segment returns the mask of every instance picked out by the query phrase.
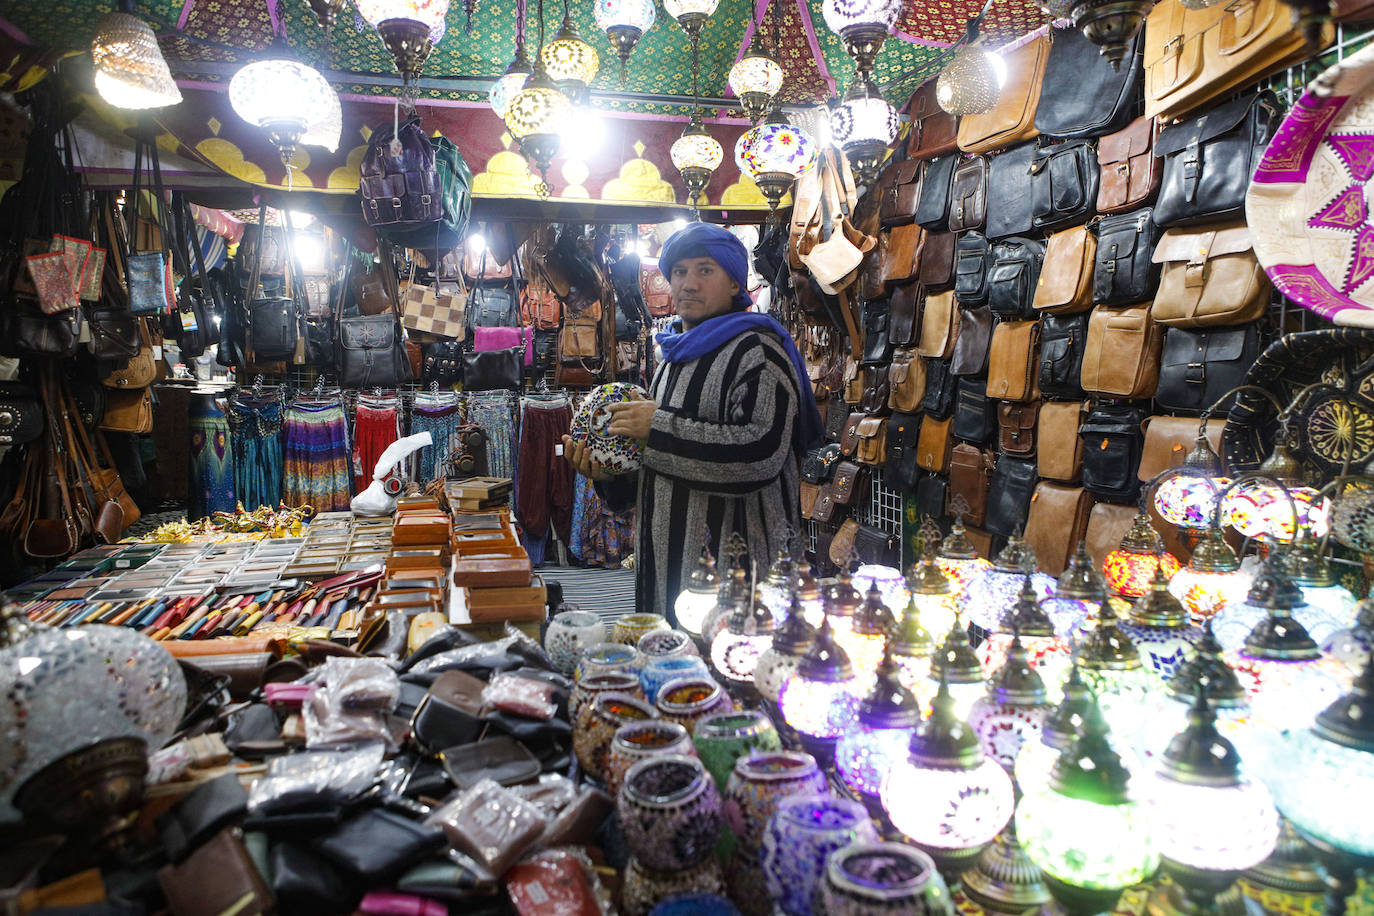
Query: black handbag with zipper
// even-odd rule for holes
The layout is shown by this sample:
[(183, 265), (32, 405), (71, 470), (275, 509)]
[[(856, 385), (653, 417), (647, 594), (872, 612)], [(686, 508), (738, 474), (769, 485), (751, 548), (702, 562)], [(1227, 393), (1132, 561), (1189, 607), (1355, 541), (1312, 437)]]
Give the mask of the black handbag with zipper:
[(958, 439), (980, 445), (986, 444), (997, 430), (996, 409), (996, 400), (986, 395), (987, 381), (982, 379), (961, 378), (958, 383), (954, 416), (951, 432)]
[(960, 157), (956, 153), (934, 159), (929, 164), (922, 182), (917, 204), (914, 221), (929, 231), (938, 232), (947, 230), (950, 199), (950, 191), (955, 168)]
[(1075, 399), (1082, 396), (1081, 369), (1086, 343), (1089, 313), (1073, 315), (1048, 315), (1041, 320), (1040, 347), (1039, 388), (1042, 395), (1049, 398)]
[(1160, 234), (1149, 207), (1134, 212), (1103, 217), (1097, 226), (1098, 237), (1093, 276), (1093, 301), (1095, 305), (1131, 305), (1151, 300), (1158, 285), (1160, 266), (1153, 262), (1152, 256)]
[(1034, 317), (1033, 300), (1045, 254), (1045, 243), (1034, 239), (1014, 237), (998, 242), (992, 246), (992, 264), (987, 275), (987, 302), (993, 314), (1000, 319), (1007, 320)]
[(1083, 442), (1082, 485), (1100, 499), (1115, 502), (1129, 502), (1135, 499), (1141, 485), (1137, 477), (1144, 441), (1142, 426), (1144, 415), (1141, 410), (1125, 403), (1103, 403), (1094, 407), (1081, 425), (1079, 434)]

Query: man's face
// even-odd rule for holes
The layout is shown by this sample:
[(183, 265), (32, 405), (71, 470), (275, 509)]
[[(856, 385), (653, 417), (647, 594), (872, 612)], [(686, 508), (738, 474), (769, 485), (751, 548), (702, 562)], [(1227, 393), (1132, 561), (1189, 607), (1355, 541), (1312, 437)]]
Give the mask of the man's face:
[(730, 311), (733, 297), (739, 290), (739, 286), (714, 259), (707, 257), (681, 259), (673, 265), (669, 279), (672, 300), (677, 314), (688, 329), (710, 318)]

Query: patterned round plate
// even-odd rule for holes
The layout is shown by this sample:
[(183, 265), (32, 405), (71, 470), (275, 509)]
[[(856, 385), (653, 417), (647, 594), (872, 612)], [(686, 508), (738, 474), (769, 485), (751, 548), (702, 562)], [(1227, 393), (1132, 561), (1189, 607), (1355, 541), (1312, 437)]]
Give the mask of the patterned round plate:
[(1313, 80), (1285, 118), (1258, 165), (1247, 194), (1246, 208), (1249, 225), (1265, 229), (1254, 233), (1254, 252), (1276, 287), (1287, 296), (1317, 314), (1340, 325), (1374, 327), (1374, 229), (1368, 196), (1374, 177), (1374, 46), (1369, 46), (1335, 64)]
[(592, 389), (580, 402), (571, 420), (570, 435), (573, 440), (586, 443), (591, 459), (610, 472), (626, 473), (638, 470), (642, 463), (642, 443), (624, 436), (612, 436), (607, 432), (611, 419), (610, 405), (632, 400), (632, 393), (646, 394), (639, 386), (616, 382), (602, 385)]

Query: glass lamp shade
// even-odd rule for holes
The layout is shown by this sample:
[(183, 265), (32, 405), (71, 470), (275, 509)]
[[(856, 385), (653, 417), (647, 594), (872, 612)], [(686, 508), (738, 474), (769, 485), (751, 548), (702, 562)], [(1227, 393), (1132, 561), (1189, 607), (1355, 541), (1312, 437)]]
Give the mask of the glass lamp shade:
[(963, 592), (972, 581), (981, 573), (991, 568), (992, 564), (989, 560), (977, 556), (965, 558), (946, 557), (942, 554), (937, 559), (937, 563), (941, 571), (950, 579), (956, 593)]
[(701, 634), (701, 629), (707, 616), (717, 603), (716, 589), (712, 587), (703, 589), (687, 588), (679, 593), (674, 604), (674, 611), (678, 626), (694, 636)]
[[(1217, 640), (1224, 650), (1238, 652), (1244, 648), (1246, 639), (1255, 626), (1269, 616), (1269, 610), (1265, 607), (1247, 601), (1227, 603), (1213, 618), (1213, 625)], [(1309, 604), (1293, 608), (1289, 613), (1319, 645), (1326, 645), (1337, 632), (1349, 625), (1349, 620), (1343, 620), (1329, 613), (1327, 609)]]
[(741, 135), (736, 145), (736, 162), (744, 172), (755, 178), (767, 174), (783, 174), (795, 179), (803, 175), (814, 166), (817, 154), (814, 142), (805, 132), (789, 124), (765, 122), (750, 129)]
[(883, 604), (890, 608), (903, 608), (907, 605), (908, 595), (905, 578), (900, 570), (893, 567), (877, 564), (861, 564), (853, 574), (853, 579), (857, 588), (866, 589), (871, 582), (878, 587)]
[(881, 789), (882, 805), (894, 827), (917, 844), (925, 847), (954, 850), (978, 847), (990, 842), (1011, 819), (1015, 806), (1012, 784), (1007, 772), (994, 760), (987, 758), (971, 769), (925, 766), (908, 759), (892, 768)]
[(777, 702), (783, 685), (798, 669), (802, 657), (798, 654), (792, 654), (781, 650), (771, 645), (759, 656), (754, 675), (754, 684), (761, 697), (773, 703)]
[(848, 655), (854, 668), (855, 676), (864, 688), (872, 684), (878, 666), (882, 659), (887, 639), (886, 634), (861, 634), (851, 629), (836, 634), (836, 640)]
[[(1048, 786), (1032, 793), (1023, 783), (1023, 796), (1015, 814), (1017, 836), (1028, 857), (1049, 876), (1070, 886), (1098, 890), (1117, 890), (1136, 884), (1151, 876), (1158, 865), (1158, 855), (1150, 826), (1150, 814), (1140, 802), (1129, 801), (1119, 804), (1101, 804), (1085, 799), (1069, 797)], [(1103, 842), (1104, 837), (1112, 837), (1112, 842)]]
[(676, 20), (685, 15), (699, 15), (708, 17), (714, 13), (719, 4), (720, 0), (664, 0), (664, 9), (667, 14)]
[(1042, 727), (1049, 710), (1047, 705), (1024, 706), (1006, 704), (987, 694), (975, 701), (968, 715), (969, 726), (977, 733), (985, 754), (1007, 770), (1012, 770), (1023, 747), (1033, 744), (1039, 744)]
[(1166, 579), (1171, 579), (1180, 569), (1180, 562), (1168, 552), (1157, 554), (1136, 552), (1121, 548), (1110, 552), (1103, 560), (1103, 572), (1108, 588), (1120, 595), (1132, 599), (1141, 597), (1148, 589), (1157, 569), (1162, 571)]
[(936, 99), (941, 108), (950, 113), (961, 116), (981, 113), (990, 110), (996, 103), (1006, 76), (1005, 63), (1000, 57), (979, 47), (966, 46), (957, 53), (952, 61), (938, 76), (936, 86)]
[[(1027, 652), (1029, 663), (1041, 676), (1045, 683), (1049, 702), (1058, 702), (1061, 696), (1060, 685), (1072, 666), (1073, 647), (1067, 638), (1060, 636), (1033, 636), (1021, 635), (1020, 639)], [(978, 648), (980, 658), (986, 671), (995, 672), (1001, 669), (1006, 662), (1013, 637), (1011, 633), (997, 632), (989, 635)]]
[(1173, 862), (1204, 871), (1243, 871), (1261, 862), (1273, 851), (1278, 835), (1278, 816), (1268, 789), (1261, 783), (1242, 777), (1239, 784), (1222, 786), (1186, 784), (1156, 773), (1144, 789), (1151, 812), (1153, 827), (1160, 854)]
[(1103, 714), (1113, 732), (1123, 743), (1129, 741), (1145, 723), (1164, 692), (1164, 683), (1152, 669), (1142, 664), (1138, 667), (1123, 669), (1082, 669), (1081, 675), (1100, 700)]
[(1187, 608), (1195, 622), (1200, 622), (1213, 616), (1228, 603), (1244, 600), (1251, 584), (1252, 575), (1244, 570), (1222, 571), (1210, 571), (1194, 569), (1191, 565), (1183, 568), (1170, 580), (1169, 591)]
[(1074, 598), (1051, 595), (1040, 602), (1040, 607), (1051, 620), (1057, 634), (1072, 638), (1079, 636), (1088, 624), (1092, 615), (1100, 605), (1102, 599)]
[(674, 166), (681, 171), (688, 168), (698, 168), (713, 171), (723, 163), (724, 152), (720, 143), (709, 134), (704, 133), (686, 133), (675, 141), (670, 149), (670, 158)]
[(103, 99), (116, 108), (137, 110), (163, 107), (180, 103), (183, 98), (171, 75), (152, 29), (147, 23), (128, 13), (110, 12), (101, 17), (91, 44), (91, 51), (94, 67), (94, 85)]
[(442, 37), (445, 19), (450, 5), (449, 0), (357, 0), (358, 13), (374, 28), (384, 21), (398, 19), (420, 22), (430, 28), (432, 40), (437, 41), (433, 34), (437, 30)]
[(746, 633), (735, 633), (729, 627), (718, 634), (711, 644), (711, 660), (713, 668), (728, 685), (753, 684), (755, 672), (762, 654), (772, 647), (772, 634), (757, 635)]
[(855, 719), (863, 688), (856, 677), (834, 682), (825, 682), (808, 679), (799, 670), (783, 684), (778, 697), (779, 707), (787, 724), (799, 733), (815, 738), (830, 740), (839, 738)]
[(15, 792), (32, 776), (68, 754), (110, 739), (133, 738), (145, 741), (149, 753), (161, 747), (172, 735), (184, 711), (187, 693), (185, 679), (175, 659), (157, 643), (131, 629), (93, 624), (69, 629), (43, 630), (0, 650), (0, 681), (6, 699), (0, 710), (0, 816), (7, 812)]
[(1191, 530), (1207, 529), (1215, 512), (1217, 498), (1223, 489), (1231, 483), (1231, 478), (1212, 478), (1210, 482), (1200, 477), (1180, 474), (1166, 479), (1159, 484), (1154, 495), (1154, 508), (1164, 520), (1178, 527)]
[(229, 84), (229, 101), (236, 113), (250, 124), (268, 131), (279, 145), (293, 147), (298, 144), (320, 146), (332, 151), (337, 149), (342, 123), (339, 98), (330, 85), (318, 71), (294, 60), (270, 59), (249, 63), (236, 72)]
[(590, 85), (599, 71), (599, 56), (595, 48), (577, 35), (575, 29), (568, 28), (571, 20), (565, 19), (564, 26), (553, 40), (544, 46), (541, 53), (541, 59), (550, 78), (557, 83), (569, 82)]
[[(1235, 745), (1245, 763), (1247, 772), (1260, 776), (1266, 773), (1266, 764), (1270, 757), (1274, 735), (1253, 725), (1248, 702), (1243, 705), (1216, 709), (1216, 727), (1219, 733)], [(1188, 715), (1194, 701), (1168, 692), (1167, 700), (1156, 704), (1150, 717), (1137, 732), (1133, 740), (1135, 759), (1147, 761), (1156, 759), (1168, 746), (1173, 737), (1188, 725)]]
[(854, 27), (871, 26), (889, 32), (902, 9), (902, 0), (825, 0), (823, 7), (823, 16), (826, 24), (835, 34), (842, 35), (848, 30)]
[(506, 73), (495, 82), (489, 92), (489, 102), (494, 112), (504, 120), (509, 104), (516, 94), (522, 90), (529, 75), (529, 71)]
[(853, 791), (866, 796), (878, 796), (885, 776), (895, 767), (906, 761), (912, 729), (908, 727), (880, 727), (866, 725), (856, 719), (843, 734), (836, 746), (835, 757), (836, 768), (846, 785)]
[(831, 119), (831, 132), (833, 144), (843, 149), (863, 143), (879, 144), (885, 147), (896, 138), (899, 126), (897, 112), (882, 96), (847, 99), (833, 113)]
[(1225, 659), (1235, 670), (1250, 697), (1252, 723), (1256, 727), (1268, 729), (1271, 734), (1309, 727), (1318, 712), (1341, 696), (1350, 685), (1349, 670), (1329, 656), (1306, 660), (1259, 659), (1245, 652), (1224, 654)]
[(515, 140), (520, 140), (535, 135), (556, 135), (561, 133), (568, 124), (573, 112), (573, 105), (566, 95), (554, 86), (546, 84), (544, 80), (536, 81), (532, 76), (524, 88), (511, 99), (507, 107), (505, 118), (507, 130)]
[[(1003, 611), (1017, 601), (1026, 573), (1019, 569), (1002, 569), (992, 566), (973, 578), (964, 591), (963, 598), (964, 612), (971, 623), (989, 633), (996, 632)], [(1042, 573), (1037, 572), (1030, 575), (1031, 583), (1037, 601), (1045, 599), (1052, 593), (1055, 583), (1054, 579)]]
[[(1221, 505), (1221, 522), (1247, 537), (1269, 542), (1278, 541), (1292, 541), (1294, 537), (1293, 510), (1280, 488), (1259, 480), (1240, 485), (1226, 495)], [(1296, 506), (1300, 526), (1319, 538), (1325, 534), (1329, 525), (1330, 501), (1309, 487), (1295, 487), (1288, 490)]]
[(1328, 740), (1308, 727), (1290, 731), (1283, 739), (1283, 758), (1292, 764), (1269, 781), (1280, 811), (1302, 831), (1343, 851), (1366, 857), (1374, 856), (1374, 818), (1370, 818), (1367, 804), (1354, 804), (1353, 799), (1374, 799), (1374, 753)]
[(614, 28), (624, 28), (637, 29), (641, 34), (648, 31), (656, 20), (656, 10), (652, 0), (596, 0), (593, 9), (594, 19), (598, 27), (604, 31)]
[[(1339, 584), (1321, 585), (1299, 585), (1309, 608), (1321, 612), (1339, 622), (1339, 628), (1349, 627), (1354, 621), (1358, 602), (1348, 589)], [(1321, 644), (1327, 636), (1316, 636), (1311, 625), (1304, 623), (1308, 628), (1310, 634)]]
[(756, 93), (772, 98), (781, 89), (784, 77), (784, 70), (778, 62), (767, 56), (754, 56), (746, 55), (733, 65), (728, 75), (728, 83), (731, 90), (736, 96), (742, 97), (747, 93)]

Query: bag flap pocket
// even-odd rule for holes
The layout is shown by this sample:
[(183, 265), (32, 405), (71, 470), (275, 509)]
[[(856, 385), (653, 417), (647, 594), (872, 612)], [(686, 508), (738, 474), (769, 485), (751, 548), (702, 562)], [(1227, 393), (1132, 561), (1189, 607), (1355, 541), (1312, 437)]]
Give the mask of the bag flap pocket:
[(859, 422), (857, 432), (859, 439), (869, 439), (878, 436), (882, 431), (883, 427), (886, 422), (886, 418), (868, 417)]
[(982, 273), (985, 267), (986, 258), (983, 251), (969, 252), (960, 252), (956, 260), (955, 271), (957, 276), (968, 276)]
[(1216, 107), (1197, 117), (1184, 121), (1160, 131), (1155, 141), (1154, 155), (1162, 157), (1178, 153), (1194, 143), (1200, 144), (1210, 142), (1235, 129), (1243, 122), (1257, 97), (1257, 93), (1249, 93)]
[(1120, 131), (1101, 138), (1098, 144), (1098, 163), (1104, 167), (1109, 163), (1114, 164), (1127, 161), (1132, 158), (1148, 153), (1151, 147), (1152, 119), (1141, 117)]
[(906, 381), (909, 375), (911, 366), (909, 362), (895, 362), (890, 365), (889, 372), (889, 384), (894, 387), (903, 385)]
[(1138, 222), (1132, 219), (1127, 225), (1118, 224), (1110, 226), (1104, 221), (1099, 230), (1099, 240), (1095, 259), (1100, 263), (1104, 264), (1119, 260), (1129, 260), (1134, 256), (1139, 238), (1143, 233), (1137, 230)]
[(1166, 230), (1158, 240), (1152, 259), (1156, 263), (1203, 261), (1209, 258), (1230, 254), (1239, 254), (1253, 249), (1253, 237), (1245, 221), (1236, 221), (1204, 230), (1174, 229)]
[(340, 344), (343, 348), (351, 350), (376, 349), (390, 349), (394, 346), (395, 324), (390, 315), (339, 321)]
[(897, 163), (893, 168), (894, 185), (905, 185), (914, 181), (918, 178), (922, 162), (913, 160), (908, 160)]
[(1084, 174), (1086, 153), (1081, 145), (1075, 145), (1074, 148), (1056, 153), (1051, 157), (1048, 165), (1051, 188), (1051, 202), (1056, 211), (1073, 210), (1079, 208), (1083, 205), (1089, 182)]
[(1123, 310), (1113, 313), (1109, 312), (1105, 320), (1105, 325), (1109, 332), (1143, 334), (1147, 330), (1150, 320), (1147, 308)]
[(1246, 349), (1247, 339), (1251, 331), (1250, 327), (1206, 332), (1203, 344), (1206, 362), (1231, 362), (1241, 358)]

